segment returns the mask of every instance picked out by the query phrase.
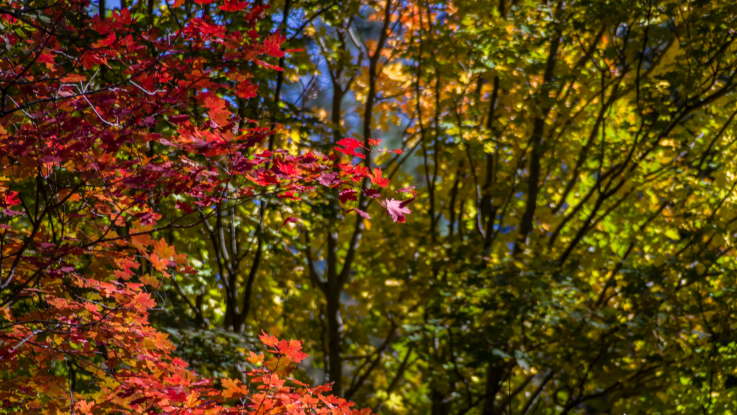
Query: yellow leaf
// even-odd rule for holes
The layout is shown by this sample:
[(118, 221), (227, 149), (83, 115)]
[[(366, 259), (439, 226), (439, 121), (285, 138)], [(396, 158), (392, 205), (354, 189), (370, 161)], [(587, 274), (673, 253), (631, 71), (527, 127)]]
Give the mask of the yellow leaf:
[(196, 406), (199, 396), (199, 392), (195, 390), (194, 389), (187, 397), (185, 404), (187, 408), (191, 408), (195, 406)]
[(668, 238), (675, 240), (680, 240), (680, 236), (677, 230), (675, 229), (670, 229), (666, 231), (665, 234)]
[(225, 389), (223, 392), (223, 396), (228, 397), (245, 395), (249, 392), (246, 388), (239, 385), (240, 381), (238, 380), (232, 380), (227, 378), (223, 380), (222, 384)]

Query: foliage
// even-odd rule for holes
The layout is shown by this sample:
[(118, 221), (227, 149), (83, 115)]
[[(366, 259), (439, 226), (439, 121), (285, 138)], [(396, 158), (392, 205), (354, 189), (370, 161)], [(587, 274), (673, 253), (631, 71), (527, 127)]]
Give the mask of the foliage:
[[(356, 413), (344, 399), (322, 395), (331, 387), (285, 386), (291, 363), (303, 360), (300, 341), (278, 342), (272, 337), (262, 337), (276, 358), (250, 373), (254, 394), (226, 379), (223, 390), (212, 388), (209, 381), (186, 369), (188, 364), (172, 355), (173, 344), (147, 321), (164, 280), (196, 272), (163, 236), (168, 230), (192, 228), (218, 214), (219, 203), (242, 205), (257, 196), (271, 195), (278, 201), (299, 200), (298, 194), (313, 192), (315, 183), (350, 190), (370, 173), (363, 167), (313, 152), (295, 155), (279, 149), (268, 151), (259, 146), (272, 132), (232, 113), (232, 100), (253, 98), (257, 86), (250, 82), (250, 65), (275, 68), (260, 56), (284, 57), (278, 33), (262, 40), (253, 28), (262, 9), (245, 10), (246, 3), (225, 3), (219, 7), (233, 18), (243, 19), (245, 27), (230, 27), (207, 16), (194, 16), (182, 5), (169, 6), (167, 13), (176, 30), (164, 30), (148, 25), (125, 9), (106, 16), (88, 15), (89, 1), (63, 0), (51, 2), (0, 2), (0, 16), (7, 53), (0, 62), (3, 107), (0, 116), (0, 402), (4, 412), (60, 413), (243, 413)], [(223, 405), (236, 394), (241, 399), (233, 405)]]
[[(386, 413), (480, 414), (655, 413), (726, 413), (734, 410), (732, 302), (734, 218), (733, 100), (735, 87), (734, 4), (728, 1), (677, 2), (673, 1), (424, 1), (273, 2), (262, 30), (281, 29), (291, 46), (307, 52), (284, 63), (284, 78), (271, 78), (258, 110), (264, 121), (280, 120), (288, 127), (273, 140), (307, 150), (335, 144), (345, 136), (384, 140), (403, 149), (403, 155), (384, 153), (363, 161), (368, 168), (381, 167), (399, 189), (414, 184), (418, 192), (404, 227), (377, 216), (379, 205), (360, 206), (373, 220), (342, 221), (343, 212), (333, 208), (340, 195), (326, 191), (298, 208), (304, 226), (272, 233), (247, 220), (248, 211), (230, 213), (211, 226), (225, 231), (206, 240), (184, 230), (176, 235), (177, 246), (198, 254), (200, 275), (181, 281), (192, 318), (202, 309), (202, 327), (230, 327), (223, 309), (243, 309), (247, 297), (253, 311), (236, 332), (251, 334), (261, 326), (302, 338), (315, 358), (309, 373), (336, 382), (336, 392)], [(219, 259), (214, 249), (233, 239), (253, 248), (234, 270), (232, 288), (217, 286)], [(278, 224), (281, 218), (268, 207), (263, 222)]]
[[(734, 258), (735, 218), (735, 28), (737, 10), (730, 0), (671, 1), (391, 0), (277, 0), (238, 12), (239, 1), (220, 7), (206, 1), (145, 1), (120, 2), (134, 18), (135, 41), (148, 45), (180, 30), (179, 22), (203, 21), (244, 35), (250, 46), (272, 56), (232, 61), (224, 58), (229, 42), (174, 43), (179, 57), (195, 59), (217, 88), (220, 105), (204, 103), (212, 87), (196, 88), (184, 101), (163, 103), (168, 111), (140, 130), (181, 146), (141, 145), (154, 164), (183, 153), (218, 176), (208, 203), (196, 205), (199, 194), (157, 198), (169, 185), (139, 191), (144, 200), (134, 209), (158, 214), (155, 238), (186, 254), (192, 270), (168, 269), (156, 293), (160, 308), (151, 314), (152, 323), (180, 347), (180, 354), (208, 376), (235, 379), (244, 368), (241, 357), (261, 331), (303, 339), (307, 357), (295, 374), (298, 379), (334, 382), (334, 393), (385, 414), (591, 414), (595, 413), (722, 414), (735, 412)], [(358, 164), (308, 177), (280, 193), (254, 172), (276, 171), (276, 159), (331, 153)], [(214, 156), (180, 142), (189, 130), (249, 136), (245, 160), (260, 165), (231, 179), (230, 154)], [(36, 186), (31, 176), (11, 189), (32, 210)], [(139, 255), (135, 276), (164, 276), (148, 258), (151, 249)], [(94, 80), (113, 84), (123, 69), (114, 60)], [(219, 107), (239, 118), (237, 132), (215, 120)], [(86, 121), (104, 130), (117, 132), (79, 102)], [(25, 213), (13, 220), (13, 230), (34, 228)], [(137, 104), (149, 98), (130, 85), (121, 85)], [(124, 214), (127, 224), (112, 230), (122, 236), (139, 226)], [(251, 187), (254, 193), (237, 198), (221, 196), (227, 182), (227, 194)], [(114, 114), (99, 100), (102, 119), (115, 124)], [(188, 111), (190, 126), (167, 121)], [(115, 21), (118, 12), (109, 6), (104, 21)], [(233, 65), (245, 78), (228, 79)], [(185, 206), (193, 212), (176, 223)], [(365, 151), (385, 145), (398, 150)], [(76, 226), (91, 234), (81, 218)], [(89, 80), (96, 69), (81, 70)], [(318, 159), (325, 166), (339, 159)]]

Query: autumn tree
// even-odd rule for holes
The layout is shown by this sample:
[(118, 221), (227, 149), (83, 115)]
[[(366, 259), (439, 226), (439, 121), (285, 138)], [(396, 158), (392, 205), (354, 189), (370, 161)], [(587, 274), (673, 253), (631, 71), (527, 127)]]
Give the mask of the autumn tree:
[[(415, 34), (407, 49), (413, 60), (414, 105), (404, 111), (418, 114), (414, 128), (423, 160), (418, 174), (425, 177), (424, 206), (412, 223), (425, 231), (424, 278), (409, 272), (404, 284), (423, 285), (433, 300), (421, 304), (423, 312), (414, 314), (418, 338), (413, 344), (426, 357), (418, 368), (428, 380), (428, 392), (415, 402), (426, 402), (433, 413), (616, 413), (647, 412), (720, 413), (731, 408), (732, 375), (723, 363), (733, 357), (727, 288), (735, 272), (731, 243), (734, 228), (731, 142), (735, 69), (734, 36), (729, 30), (736, 16), (732, 2), (707, 2), (685, 6), (675, 2), (632, 2), (616, 5), (603, 2), (469, 2), (419, 2), (412, 21)], [(394, 252), (412, 244), (398, 243), (386, 248)]]
[[(734, 5), (728, 1), (458, 1), (346, 2), (289, 0), (271, 2), (254, 30), (265, 36), (278, 30), (288, 47), (304, 50), (274, 64), (284, 71), (252, 67), (253, 77), (261, 80), (256, 98), (228, 100), (231, 111), (263, 128), (280, 127), (261, 145), (325, 154), (342, 140), (340, 148), (375, 176), (357, 180), (354, 193), (321, 186), (298, 204), (270, 196), (209, 206), (194, 214), (206, 227), (172, 229), (161, 236), (190, 258), (196, 273), (165, 279), (162, 291), (169, 299), (156, 318), (207, 371), (221, 370), (213, 356), (230, 344), (247, 344), (263, 328), (305, 339), (305, 348), (316, 358), (302, 363), (312, 377), (336, 382), (338, 393), (385, 413), (484, 414), (661, 413), (724, 413), (734, 409), (733, 263), (734, 212)], [(402, 227), (384, 214), (387, 199), (411, 200), (413, 184), (418, 192)], [(130, 6), (163, 30), (175, 30), (170, 18), (142, 2)], [(187, 9), (221, 20), (228, 12), (194, 1)], [(380, 138), (382, 151), (400, 147), (403, 153), (377, 152), (368, 157), (360, 146)], [(389, 176), (389, 196), (374, 200), (370, 193)], [(340, 206), (340, 197), (372, 218), (369, 222)], [(177, 211), (174, 202), (157, 204), (162, 215)], [(290, 215), (300, 221), (281, 226)]]
[[(210, 381), (185, 368), (189, 365), (172, 354), (173, 344), (149, 323), (149, 311), (166, 300), (159, 291), (163, 281), (196, 272), (165, 236), (173, 230), (206, 227), (210, 218), (219, 218), (224, 204), (234, 208), (260, 199), (276, 204), (314, 193), (314, 186), (327, 186), (342, 192), (364, 192), (361, 181), (381, 174), (341, 160), (340, 154), (293, 153), (267, 145), (273, 131), (233, 112), (233, 101), (255, 98), (258, 86), (251, 81), (252, 66), (280, 70), (266, 60), (285, 57), (279, 33), (262, 38), (255, 29), (264, 9), (241, 2), (211, 3), (222, 12), (216, 19), (204, 8), (196, 11), (191, 4), (163, 4), (156, 14), (133, 13), (125, 8), (108, 13), (103, 2), (91, 17), (89, 0), (0, 2), (0, 20), (6, 52), (0, 61), (0, 209), (0, 411), (11, 413), (243, 413), (358, 413), (348, 401), (324, 394), (330, 386), (313, 388), (287, 376), (305, 356), (298, 341), (281, 341), (264, 334), (261, 339), (275, 357), (270, 360), (250, 352), (248, 361), (257, 367), (245, 370), (253, 390), (235, 380), (223, 379), (224, 390), (213, 388)], [(371, 152), (373, 144), (343, 141), (337, 152)], [(284, 217), (283, 224), (298, 221), (293, 217)], [(165, 19), (170, 27), (151, 24)]]
[[(369, 208), (382, 215), (385, 210), (394, 221), (402, 221), (410, 211), (411, 189), (389, 198), (378, 198), (376, 192), (390, 183), (376, 163), (402, 156), (403, 150), (389, 148), (402, 143), (380, 143), (381, 130), (364, 121), (359, 129), (351, 129), (344, 119), (346, 112), (356, 111), (362, 120), (371, 120), (378, 114), (386, 116), (389, 103), (380, 93), (394, 81), (381, 74), (381, 67), (400, 57), (390, 53), (390, 43), (395, 42), (402, 28), (399, 23), (402, 7), (400, 3), (377, 3), (366, 9), (359, 3), (288, 3), (280, 10), (270, 10), (273, 30), (280, 29), (291, 46), (303, 48), (309, 53), (291, 59), (270, 85), (259, 108), (255, 109), (252, 101), (245, 103), (242, 111), (260, 113), (259, 122), (269, 125), (284, 119), (285, 128), (268, 143), (283, 143), (293, 147), (323, 151), (336, 145), (370, 174), (360, 184), (364, 192), (321, 189), (319, 195), (293, 208), (303, 220), (295, 229), (268, 227), (264, 223), (282, 223), (281, 212), (268, 202), (246, 208), (224, 210), (224, 215), (213, 217), (199, 233), (176, 231), (173, 240), (199, 257), (201, 274), (172, 288), (172, 293), (185, 301), (190, 323), (201, 328), (188, 331), (200, 332), (220, 327), (241, 334), (253, 333), (253, 326), (246, 323), (254, 304), (261, 304), (252, 320), (279, 318), (279, 307), (269, 307), (299, 297), (313, 303), (316, 294), (320, 300), (317, 309), (294, 304), (293, 311), (310, 313), (308, 333), (323, 332), (316, 349), (321, 353), (325, 379), (334, 383), (335, 391), (345, 389), (346, 397), (356, 394), (376, 365), (343, 388), (344, 355), (359, 351), (345, 344), (342, 313), (343, 292), (362, 265), (356, 259), (367, 221), (376, 214), (368, 212)], [(381, 328), (385, 346), (397, 333), (397, 322)], [(346, 109), (347, 95), (366, 94), (369, 102), (364, 106), (354, 102)], [(340, 203), (348, 201), (357, 203), (356, 211), (340, 210)], [(324, 81), (331, 85), (329, 97), (320, 97), (320, 86)], [(325, 60), (325, 68), (309, 57), (314, 54)], [(328, 112), (314, 105), (326, 98)], [(379, 145), (374, 155), (359, 149)], [(349, 248), (343, 252), (341, 244), (349, 240)], [(285, 324), (299, 324), (289, 319)], [(227, 276), (221, 284), (217, 278)], [(252, 215), (258, 209), (258, 219)], [(197, 323), (208, 319), (208, 324)]]

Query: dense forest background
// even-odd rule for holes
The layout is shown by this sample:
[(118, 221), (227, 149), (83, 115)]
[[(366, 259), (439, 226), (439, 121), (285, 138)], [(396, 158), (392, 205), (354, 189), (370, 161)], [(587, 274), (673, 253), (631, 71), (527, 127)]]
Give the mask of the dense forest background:
[[(382, 139), (380, 147), (357, 161), (391, 179), (390, 194), (417, 193), (402, 224), (366, 192), (350, 196), (324, 185), (294, 200), (266, 195), (243, 202), (223, 200), (200, 214), (200, 226), (162, 230), (153, 235), (185, 254), (193, 272), (172, 274), (155, 292), (150, 321), (178, 347), (174, 352), (201, 376), (245, 379), (248, 352), (260, 350), (260, 333), (303, 340), (307, 357), (294, 375), (307, 383), (333, 383), (333, 393), (381, 414), (483, 415), (622, 414), (728, 414), (737, 411), (737, 334), (734, 330), (737, 293), (734, 239), (737, 233), (736, 94), (737, 86), (737, 4), (730, 0), (383, 0), (258, 0), (248, 7), (264, 8), (255, 30), (263, 36), (283, 36), (285, 56), (266, 59), (271, 66), (251, 65), (249, 82), (259, 86), (251, 98), (222, 92), (234, 116), (251, 126), (276, 130), (261, 145), (264, 150), (327, 154), (343, 138)], [(235, 27), (242, 23), (206, 0), (177, 0), (178, 12), (157, 1), (100, 1), (99, 9), (109, 14), (126, 7), (142, 26), (175, 32), (180, 19), (199, 17)], [(178, 202), (170, 198), (154, 206), (163, 218), (177, 216)], [(350, 198), (364, 215), (341, 208), (339, 198)], [(143, 259), (138, 275), (155, 274), (154, 263)], [(166, 124), (155, 125), (156, 133), (171, 134)], [(169, 150), (151, 145), (151, 155)]]

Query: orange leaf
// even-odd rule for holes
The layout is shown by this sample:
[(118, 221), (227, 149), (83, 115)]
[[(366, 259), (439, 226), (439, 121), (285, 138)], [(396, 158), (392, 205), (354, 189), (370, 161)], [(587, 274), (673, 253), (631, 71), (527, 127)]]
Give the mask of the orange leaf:
[(151, 298), (150, 294), (146, 293), (138, 293), (130, 304), (140, 312), (146, 312), (147, 309), (152, 308), (156, 305), (156, 301)]
[(80, 400), (75, 403), (75, 407), (79, 413), (84, 414), (92, 414), (91, 410), (95, 403), (94, 401), (88, 402), (84, 400)]
[(269, 347), (275, 347), (279, 342), (279, 341), (276, 337), (269, 335), (263, 331), (262, 330), (262, 335), (258, 335), (263, 344)]
[(373, 174), (370, 175), (372, 183), (373, 183), (383, 188), (387, 187), (391, 181), (387, 178), (383, 178), (382, 176), (382, 172), (380, 168), (376, 167), (377, 168), (374, 168)]
[(301, 351), (302, 347), (302, 342), (297, 340), (291, 340), (288, 342), (283, 340), (279, 342), (278, 347), (279, 351), (296, 363), (300, 363), (308, 355)]
[(228, 124), (231, 114), (227, 109), (225, 100), (217, 96), (211, 96), (206, 97), (203, 103), (205, 107), (209, 109), (209, 115), (210, 119), (214, 121), (218, 124), (222, 126)]
[(240, 381), (238, 380), (232, 380), (227, 378), (223, 380), (222, 384), (225, 389), (222, 394), (224, 396), (229, 398), (235, 396), (247, 395), (248, 389), (239, 385)]
[(258, 355), (251, 351), (249, 351), (249, 355), (247, 359), (251, 364), (258, 365), (262, 364), (264, 359), (264, 355), (262, 354), (258, 354)]

